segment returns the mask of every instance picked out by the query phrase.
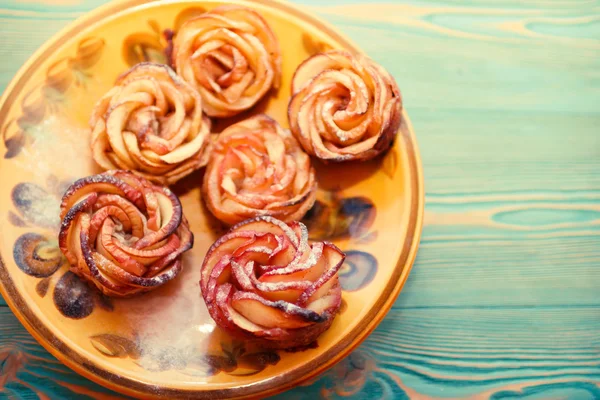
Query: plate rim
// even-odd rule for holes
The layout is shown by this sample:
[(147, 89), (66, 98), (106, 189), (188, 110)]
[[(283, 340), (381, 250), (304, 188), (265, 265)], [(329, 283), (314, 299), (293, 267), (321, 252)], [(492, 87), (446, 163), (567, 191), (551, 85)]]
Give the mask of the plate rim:
[[(403, 106), (402, 119), (407, 129), (403, 133), (405, 144), (409, 145), (410, 184), (412, 188), (410, 214), (408, 218), (408, 231), (400, 245), (405, 247), (410, 239), (410, 250), (401, 254), (390, 280), (373, 306), (355, 328), (337, 341), (328, 351), (283, 375), (258, 382), (224, 389), (206, 390), (193, 390), (162, 386), (157, 390), (156, 385), (115, 374), (95, 365), (55, 336), (37, 317), (29, 307), (25, 299), (16, 289), (0, 253), (0, 292), (12, 312), (38, 343), (61, 362), (80, 375), (105, 387), (130, 396), (149, 398), (195, 397), (202, 399), (226, 398), (235, 399), (275, 395), (314, 378), (329, 369), (361, 344), (379, 324), (388, 313), (407, 280), (414, 263), (421, 239), (425, 199), (425, 193), (422, 163), (415, 134), (407, 112)], [(43, 56), (62, 44), (62, 39), (69, 34), (75, 35), (87, 28), (89, 24), (97, 23), (129, 8), (158, 3), (166, 4), (179, 2), (179, 0), (114, 0), (87, 12), (61, 29), (39, 47), (18, 70), (5, 89), (0, 99), (0, 121), (4, 121), (10, 109), (7, 105), (19, 93), (18, 88), (26, 83), (27, 72), (35, 68), (44, 61)], [(319, 18), (303, 7), (284, 0), (243, 0), (250, 3), (257, 3), (276, 8), (294, 14), (304, 21), (319, 27), (346, 46), (362, 53), (362, 49), (332, 24)]]

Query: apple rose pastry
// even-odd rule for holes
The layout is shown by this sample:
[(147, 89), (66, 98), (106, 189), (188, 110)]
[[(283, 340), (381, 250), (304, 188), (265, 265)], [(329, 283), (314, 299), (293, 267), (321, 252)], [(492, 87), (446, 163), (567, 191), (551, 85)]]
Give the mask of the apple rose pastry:
[(270, 89), (279, 87), (281, 71), (281, 53), (275, 36), (268, 24), (257, 12), (247, 8), (236, 6), (221, 6), (184, 23), (177, 33), (174, 42), (172, 60), (178, 74), (198, 90), (203, 100), (203, 106), (205, 113), (212, 117), (225, 117), (232, 116), (250, 108), (260, 100)]
[(92, 154), (95, 161), (105, 170), (118, 169), (131, 170), (147, 179), (159, 184), (171, 184), (201, 167), (205, 164), (204, 151), (209, 141), (210, 122), (202, 113), (202, 102), (200, 96), (194, 89), (175, 74), (168, 66), (150, 63), (140, 63), (118, 78), (115, 86), (99, 100), (93, 111), (90, 123), (92, 131)]
[(227, 127), (219, 136), (215, 144), (204, 176), (203, 195), (208, 208), (216, 217), (227, 224), (231, 225), (252, 217), (263, 215), (273, 216), (285, 221), (300, 220), (315, 202), (317, 185), (314, 170), (311, 165), (310, 158), (302, 149), (289, 131), (282, 129), (276, 121), (265, 115), (258, 115)]
[(341, 305), (341, 288), (337, 273), (346, 257), (335, 245), (326, 242), (308, 243), (308, 233), (305, 226), (298, 221), (287, 224), (272, 217), (257, 217), (236, 225), (225, 235), (215, 242), (209, 250), (202, 265), (200, 287), (210, 315), (220, 327), (232, 335), (248, 339), (255, 339), (265, 347), (282, 349), (308, 345), (330, 326)]
[(71, 270), (84, 279), (93, 283), (105, 294), (111, 296), (127, 296), (155, 289), (174, 278), (182, 269), (181, 254), (193, 246), (193, 236), (182, 213), (182, 207), (178, 199), (168, 188), (156, 186), (144, 179), (126, 171), (110, 171), (105, 173), (84, 178), (77, 181), (66, 191), (62, 199), (60, 216), (62, 221), (59, 237), (59, 247), (71, 265)]
[(297, 69), (292, 80), (292, 96), (288, 109), (288, 116), (291, 130), (306, 151), (310, 154), (324, 160), (334, 161), (365, 160), (373, 158), (390, 147), (397, 132), (401, 121), (402, 102), (400, 92), (394, 79), (385, 69), (366, 57), (358, 54), (354, 55), (344, 51), (334, 50), (317, 54), (304, 61)]

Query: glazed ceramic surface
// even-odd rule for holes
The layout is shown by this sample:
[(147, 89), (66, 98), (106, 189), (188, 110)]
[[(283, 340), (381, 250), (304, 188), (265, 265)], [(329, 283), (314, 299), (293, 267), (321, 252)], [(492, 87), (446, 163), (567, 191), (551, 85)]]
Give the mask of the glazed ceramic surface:
[[(423, 205), (423, 184), (415, 138), (406, 112), (394, 146), (386, 155), (368, 162), (325, 165), (316, 163), (319, 191), (316, 204), (304, 219), (313, 240), (331, 240), (348, 254), (340, 275), (344, 301), (341, 313), (330, 328), (311, 348), (296, 352), (268, 351), (248, 346), (221, 333), (208, 314), (199, 291), (199, 269), (207, 249), (225, 230), (203, 207), (200, 192), (201, 172), (193, 174), (171, 188), (179, 195), (196, 239), (194, 249), (184, 256), (184, 271), (171, 283), (151, 293), (129, 299), (111, 299), (100, 294), (71, 273), (57, 246), (59, 201), (66, 187), (77, 178), (100, 172), (90, 156), (88, 120), (93, 105), (123, 71), (141, 61), (165, 62), (163, 30), (178, 29), (182, 22), (219, 4), (218, 2), (150, 1), (135, 0), (115, 2), (96, 10), (60, 33), (31, 58), (6, 90), (0, 110), (0, 128), (4, 141), (0, 163), (0, 219), (1, 289), (5, 299), (28, 330), (55, 356), (82, 375), (131, 396), (172, 398), (193, 395), (202, 398), (257, 396), (276, 393), (315, 376), (342, 358), (368, 335), (390, 308), (409, 273), (419, 243)], [(253, 2), (240, 0), (232, 2), (257, 9), (271, 24), (283, 48), (283, 78), (281, 88), (237, 119), (264, 112), (286, 126), (291, 76), (298, 64), (310, 55), (331, 48), (360, 49), (330, 26), (284, 3), (266, 0)], [(231, 123), (232, 119), (219, 122), (218, 130)]]

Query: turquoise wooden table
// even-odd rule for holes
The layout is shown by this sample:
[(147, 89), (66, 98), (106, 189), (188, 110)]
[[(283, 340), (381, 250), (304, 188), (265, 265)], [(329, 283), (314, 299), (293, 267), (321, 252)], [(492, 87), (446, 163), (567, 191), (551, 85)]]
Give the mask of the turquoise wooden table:
[[(423, 158), (427, 196), (425, 226), (417, 262), (400, 298), (381, 325), (358, 350), (318, 380), (278, 397), (282, 399), (329, 398), (375, 399), (436, 398), (544, 399), (549, 398), (600, 399), (600, 2), (584, 0), (468, 0), (344, 1), (299, 0), (344, 31), (397, 78), (415, 128)], [(0, 398), (16, 399), (123, 398), (71, 372), (39, 346), (2, 302), (0, 306)], [(104, 0), (0, 0), (0, 90), (4, 89), (19, 67), (46, 39), (72, 20), (101, 4)]]

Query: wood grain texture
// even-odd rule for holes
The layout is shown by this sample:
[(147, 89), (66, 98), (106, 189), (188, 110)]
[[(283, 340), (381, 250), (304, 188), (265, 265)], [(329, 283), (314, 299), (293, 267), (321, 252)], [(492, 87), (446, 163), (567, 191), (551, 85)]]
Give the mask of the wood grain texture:
[[(278, 398), (391, 398), (600, 399), (600, 90), (600, 2), (585, 0), (425, 0), (387, 1), (343, 0), (327, 3), (320, 0), (300, 0), (302, 4), (340, 28), (396, 77), (417, 134), (424, 165), (427, 203), (422, 245), (408, 283), (385, 321), (355, 353), (313, 384), (292, 390)], [(74, 374), (53, 359), (26, 333), (7, 308), (0, 308), (0, 398), (70, 398), (76, 395), (98, 398), (114, 395)], [(100, 0), (0, 0), (0, 91), (32, 52), (61, 27), (104, 1)]]

